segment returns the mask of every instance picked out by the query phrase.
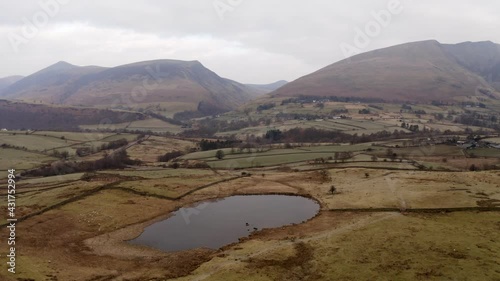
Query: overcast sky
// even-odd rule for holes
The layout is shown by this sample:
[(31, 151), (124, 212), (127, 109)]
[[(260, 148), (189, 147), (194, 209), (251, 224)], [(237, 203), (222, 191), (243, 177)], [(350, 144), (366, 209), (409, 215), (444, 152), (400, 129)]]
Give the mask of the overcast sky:
[[(25, 0), (21, 1), (0, 1), (0, 35), (0, 77), (17, 74), (27, 75), (62, 60), (78, 65), (115, 66), (138, 61), (160, 59), (198, 60), (221, 76), (245, 83), (268, 83), (283, 79), (290, 81), (344, 58), (352, 51), (362, 52), (407, 42), (434, 39), (444, 43), (456, 43), (466, 41), (492, 41), (500, 44), (500, 2), (488, 0), (443, 0), (439, 1), (421, 0), (367, 0), (363, 1), (305, 0), (148, 0), (141, 1), (96, 0)], [(383, 19), (375, 24), (376, 13)], [(355, 37), (365, 36), (365, 42)], [(40, 3), (49, 3), (48, 8)], [(359, 35), (359, 30), (363, 30), (364, 35)]]

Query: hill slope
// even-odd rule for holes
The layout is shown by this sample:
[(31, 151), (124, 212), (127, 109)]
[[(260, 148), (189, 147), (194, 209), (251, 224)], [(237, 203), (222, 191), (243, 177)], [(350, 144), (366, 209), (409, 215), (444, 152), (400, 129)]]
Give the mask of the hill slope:
[(21, 76), (10, 76), (8, 77), (0, 78), (0, 93), (5, 89), (7, 88), (11, 85), (25, 77)]
[(39, 104), (33, 104), (21, 102), (16, 102), (4, 100), (0, 100), (0, 128), (15, 129), (57, 130), (71, 130), (78, 129), (78, 125), (109, 124), (116, 124), (145, 119), (145, 116), (141, 114), (122, 111), (115, 111), (102, 109), (73, 107), (51, 106)]
[(63, 103), (66, 96), (70, 94), (72, 84), (88, 74), (97, 73), (103, 70), (104, 68), (91, 66), (87, 67), (80, 67), (61, 61), (24, 78), (11, 85), (2, 92), (2, 96), (8, 98), (36, 101), (42, 101), (48, 103)]
[(235, 108), (258, 94), (257, 90), (231, 80), (220, 77), (197, 61), (157, 60), (130, 64), (112, 68), (90, 67), (79, 67), (64, 62), (60, 62), (23, 79), (7, 88), (3, 93), (4, 98), (38, 101), (69, 105), (98, 106), (115, 106), (136, 107), (141, 104), (146, 104), (167, 102), (181, 104), (187, 104), (188, 109), (210, 112), (225, 111)]
[[(275, 97), (290, 97), (303, 95), (318, 96), (332, 96), (380, 99), (388, 101), (415, 101), (428, 102), (434, 100), (450, 101), (476, 95), (487, 97), (500, 98), (484, 78), (479, 75), (481, 71), (474, 72), (471, 68), (472, 62), (476, 63), (481, 66), (486, 64), (471, 52), (469, 57), (465, 58), (460, 50), (453, 52), (449, 45), (443, 45), (436, 41), (424, 41), (405, 44), (377, 50), (354, 56), (348, 59), (333, 64), (285, 85), (271, 94)], [(458, 59), (463, 57), (463, 63)], [(483, 94), (486, 90), (487, 95)]]
[(471, 42), (466, 42), (454, 45), (448, 44), (443, 45), (444, 49), (451, 54), (452, 54), (456, 61), (467, 69), (481, 76), (489, 83), (498, 90), (500, 91), (500, 45), (489, 41), (485, 42), (479, 42), (475, 43)]

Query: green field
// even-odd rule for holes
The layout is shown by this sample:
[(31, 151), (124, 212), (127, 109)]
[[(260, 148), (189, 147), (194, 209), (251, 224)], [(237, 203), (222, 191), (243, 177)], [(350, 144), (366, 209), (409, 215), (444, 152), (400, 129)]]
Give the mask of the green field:
[(467, 150), (467, 153), (471, 156), (473, 155), (477, 157), (489, 157), (500, 158), (500, 149), (488, 148), (475, 148), (477, 149)]
[[(141, 131), (164, 132), (169, 132), (175, 134), (179, 133), (185, 130), (180, 127), (181, 126), (171, 124), (158, 119), (149, 118), (149, 119), (134, 121), (135, 122), (125, 123), (112, 124), (108, 126), (113, 129), (125, 129), (133, 131), (137, 130)], [(102, 129), (102, 125), (83, 125), (79, 127), (83, 129), (93, 130)]]
[(218, 169), (250, 168), (253, 167), (263, 167), (274, 166), (305, 161), (312, 160), (319, 158), (325, 158), (334, 157), (335, 152), (312, 152), (307, 153), (289, 153), (273, 155), (261, 155), (257, 154), (254, 156), (251, 155), (246, 157), (232, 158), (226, 158), (222, 160), (210, 160), (206, 162), (210, 167)]
[(236, 131), (220, 132), (215, 135), (220, 136), (229, 136), (234, 135), (241, 137), (252, 134), (257, 136), (265, 134), (269, 129), (289, 130), (295, 128), (312, 128), (335, 131), (341, 131), (350, 134), (370, 134), (386, 130), (390, 132), (397, 130), (407, 131), (406, 129), (402, 129), (399, 125), (393, 125), (378, 121), (362, 120), (332, 120), (327, 119), (323, 120), (289, 120), (278, 123), (274, 123), (269, 126), (265, 126), (249, 127)]
[(40, 135), (32, 135), (20, 134), (12, 135), (0, 134), (0, 144), (5, 144), (20, 147), (24, 147), (29, 150), (40, 151), (44, 151), (56, 148), (61, 147), (72, 145), (79, 142), (74, 141), (51, 137), (47, 137)]
[[(288, 155), (307, 154), (330, 153), (351, 151), (352, 152), (365, 150), (372, 144), (359, 144), (357, 145), (333, 145), (309, 146), (287, 149), (279, 149), (275, 148), (271, 149), (265, 149), (264, 151), (260, 152), (254, 149), (251, 150), (251, 153), (247, 153), (246, 149), (240, 153), (236, 148), (234, 153), (232, 153), (232, 149), (228, 148), (222, 149), (226, 155), (224, 160), (230, 159), (262, 157)], [(191, 153), (181, 157), (181, 159), (192, 160), (217, 160), (215, 157), (216, 149), (211, 151), (204, 151)]]
[[(457, 146), (445, 145), (433, 145), (431, 146), (411, 147), (395, 148), (391, 148), (393, 152), (399, 156), (397, 157), (402, 156), (406, 158), (418, 157), (427, 156), (451, 156), (449, 157), (458, 156), (462, 156), (464, 155), (461, 148)], [(377, 152), (379, 153), (373, 153), (379, 156), (384, 156), (387, 151), (387, 148), (382, 151)]]
[(497, 138), (488, 138), (484, 140), (487, 141), (495, 143), (500, 144), (500, 137), (495, 137)]
[(0, 170), (6, 171), (7, 169), (24, 170), (31, 169), (51, 162), (57, 160), (56, 158), (47, 156), (42, 154), (13, 149), (4, 148), (0, 148)]
[(146, 170), (123, 170), (101, 171), (97, 173), (110, 174), (110, 173), (130, 177), (141, 177), (147, 179), (156, 179), (176, 177), (199, 176), (210, 176), (214, 174), (214, 172), (210, 170), (205, 170), (183, 169), (168, 169), (160, 168), (162, 169)]
[(100, 139), (114, 135), (114, 133), (105, 133), (83, 132), (66, 132), (46, 131), (37, 131), (32, 134), (33, 135), (49, 136), (57, 138), (61, 138), (61, 137), (65, 139), (74, 141), (76, 142), (91, 141), (95, 140)]
[(57, 184), (63, 182), (74, 181), (78, 180), (82, 177), (84, 173), (75, 173), (71, 174), (45, 177), (29, 179), (23, 179), (22, 182), (23, 185), (38, 185), (53, 184)]

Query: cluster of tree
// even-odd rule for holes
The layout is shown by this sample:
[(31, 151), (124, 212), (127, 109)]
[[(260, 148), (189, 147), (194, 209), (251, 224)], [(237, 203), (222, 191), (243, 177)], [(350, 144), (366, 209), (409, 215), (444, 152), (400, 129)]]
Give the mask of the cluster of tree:
[[(266, 135), (273, 136), (279, 136), (279, 140), (275, 142), (281, 141), (289, 143), (302, 143), (335, 142), (356, 142), (359, 138), (355, 135), (351, 135), (341, 132), (337, 131), (323, 130), (315, 128), (294, 128), (286, 131), (274, 130), (270, 133), (266, 133)], [(272, 140), (272, 138), (267, 138), (268, 140)], [(389, 137), (390, 133), (386, 132)]]
[(223, 150), (217, 150), (215, 156), (217, 159), (222, 160), (225, 156), (225, 154)]
[(321, 182), (326, 183), (326, 182), (330, 182), (332, 179), (330, 172), (327, 170), (323, 170), (325, 169), (318, 171), (318, 178)]
[(365, 108), (360, 110), (357, 112), (360, 114), (370, 114), (371, 112), (369, 109)]
[(413, 132), (418, 132), (419, 130), (419, 125), (412, 125), (408, 123), (403, 122), (401, 125), (401, 127), (409, 130)]
[(245, 128), (250, 127), (257, 126), (264, 123), (269, 125), (273, 121), (269, 118), (262, 118), (256, 119), (248, 118), (245, 120), (233, 120), (231, 121), (215, 119), (216, 118), (205, 118), (205, 119), (197, 121), (197, 129), (185, 131), (182, 135), (185, 136), (190, 137), (194, 136), (209, 137), (213, 136), (216, 132), (220, 132), (235, 131)]
[[(126, 146), (129, 142), (124, 138), (106, 143), (103, 143), (101, 146), (97, 147), (92, 146), (90, 147), (78, 147), (76, 150), (76, 155), (80, 156), (81, 157), (99, 152), (103, 150), (107, 150), (116, 149)], [(54, 156), (61, 158), (67, 158), (68, 154), (55, 154)], [(144, 137), (144, 135), (139, 135), (136, 139), (140, 139)], [(58, 153), (56, 150), (54, 153)]]
[(204, 151), (219, 149), (224, 148), (229, 148), (234, 147), (241, 143), (241, 141), (235, 140), (218, 140), (214, 141), (203, 139), (198, 143), (198, 144), (201, 150)]
[(171, 124), (178, 125), (184, 125), (184, 123), (178, 119), (166, 117), (166, 116), (149, 111), (147, 111), (147, 113), (150, 117), (158, 119), (166, 122)]
[(67, 159), (69, 156), (69, 152), (65, 150), (63, 151), (54, 150), (51, 155), (52, 156), (58, 158)]
[[(274, 130), (269, 130), (273, 132), (267, 132), (262, 138), (256, 137), (246, 140), (258, 143), (271, 142), (294, 143), (357, 143), (362, 143), (400, 138), (404, 138), (409, 136), (416, 137), (431, 137), (435, 135), (452, 135), (457, 133), (448, 130), (443, 132), (435, 130), (433, 131), (426, 129), (409, 133), (401, 130), (396, 130), (392, 132), (384, 131), (368, 134), (364, 134), (360, 135), (356, 134), (352, 135), (337, 131), (324, 130), (315, 128), (294, 128), (286, 131)], [(278, 141), (271, 141), (277, 137), (278, 135)]]
[(472, 164), (470, 165), (469, 170), (470, 171), (482, 171), (493, 170), (497, 170), (498, 168), (499, 167), (493, 164), (489, 164), (485, 163), (481, 166), (483, 167), (479, 167), (478, 165)]
[(457, 123), (472, 126), (474, 126), (486, 128), (491, 128), (496, 130), (500, 130), (500, 124), (498, 124), (498, 117), (495, 115), (486, 114), (482, 114), (477, 112), (470, 111), (466, 111), (466, 112), (456, 117), (454, 121)]
[(466, 102), (462, 102), (459, 104), (463, 107), (477, 107), (475, 106), (482, 108), (486, 108), (486, 105), (483, 103), (479, 102), (475, 102), (465, 101)]
[(367, 106), (370, 106), (368, 107), (374, 108), (379, 110), (383, 110), (385, 109), (381, 106), (373, 104), (371, 104)]
[(157, 157), (158, 162), (169, 162), (169, 161), (184, 155), (184, 153), (180, 151), (173, 151)]
[(413, 110), (412, 106), (407, 104), (403, 104), (401, 107), (400, 113), (406, 112), (413, 113), (417, 115), (425, 115), (427, 114), (426, 111), (421, 109)]
[(263, 104), (258, 106), (256, 109), (257, 112), (261, 112), (262, 111), (271, 109), (275, 107), (277, 105), (274, 103), (266, 103), (268, 104)]
[(4, 143), (0, 145), (1, 148), (10, 148), (20, 150), (28, 151), (29, 150), (25, 147), (17, 146), (9, 144)]
[(315, 104), (314, 107), (316, 108), (323, 109), (325, 106), (324, 102), (319, 102)]
[(90, 172), (100, 170), (108, 169), (123, 168), (127, 165), (133, 165), (140, 164), (140, 161), (130, 159), (125, 149), (120, 149), (110, 154), (106, 154), (103, 158), (93, 161), (82, 161), (84, 162), (66, 161), (62, 160), (37, 169), (24, 172), (22, 175), (35, 176), (52, 176), (80, 172)]
[(400, 107), (404, 110), (412, 110), (412, 106), (405, 104), (404, 104)]
[(432, 100), (434, 101), (431, 101), (431, 104), (434, 106), (442, 106), (453, 105), (453, 103), (436, 100)]
[(198, 111), (181, 111), (183, 112), (178, 112), (174, 114), (173, 119), (179, 121), (177, 122), (181, 122), (196, 118), (199, 118), (205, 116), (204, 114)]
[(103, 120), (107, 120), (113, 124), (136, 121), (145, 118), (141, 113), (126, 113), (109, 110), (89, 108), (61, 107), (53, 107), (41, 104), (31, 104), (1, 100), (0, 103), (0, 128), (13, 129), (27, 128), (41, 130), (57, 130), (66, 131), (79, 130), (79, 125), (84, 125), (99, 124)]
[(276, 115), (276, 119), (279, 120), (314, 120), (324, 118), (328, 116), (326, 115), (310, 114), (290, 113), (281, 113), (281, 112)]
[(328, 96), (306, 96), (302, 95), (298, 97), (286, 99), (282, 101), (281, 105), (284, 105), (292, 103), (299, 104), (305, 103), (326, 102), (345, 102), (347, 103), (352, 102), (375, 103), (379, 103), (384, 101), (382, 99), (374, 98), (351, 97)]
[(89, 147), (78, 147), (76, 150), (76, 155), (80, 157), (83, 157), (87, 155), (93, 154), (99, 152), (99, 149), (93, 146)]
[(282, 131), (277, 129), (272, 129), (274, 130), (268, 130), (264, 136), (264, 138), (272, 142), (278, 142), (282, 140), (283, 135)]
[(185, 111), (174, 114), (173, 118), (178, 121), (187, 121), (191, 119), (203, 117), (208, 116), (214, 116), (221, 113), (228, 111), (222, 108), (221, 108), (216, 104), (211, 103), (206, 101), (200, 101), (197, 106), (197, 110), (193, 111)]
[(335, 152), (333, 157), (331, 157), (331, 156), (325, 159), (324, 157), (318, 158), (317, 158), (313, 160), (315, 164), (323, 164), (329, 162), (327, 161), (335, 160), (335, 162), (340, 161), (344, 162), (349, 159), (353, 158), (354, 155), (353, 152), (348, 151), (346, 152)]
[(496, 99), (496, 97), (489, 89), (479, 88), (478, 91), (483, 94), (493, 99)]
[(331, 112), (331, 113), (333, 116), (337, 116), (343, 114), (347, 114), (349, 113), (348, 109), (333, 109)]
[(393, 162), (394, 161), (397, 159), (398, 156), (397, 153), (396, 153), (390, 148), (388, 149), (387, 149), (386, 153), (386, 157), (390, 158)]
[(127, 145), (128, 143), (128, 141), (124, 138), (122, 138), (117, 140), (102, 144), (100, 148), (102, 150), (118, 149), (119, 148)]
[(226, 108), (220, 107), (218, 104), (205, 101), (200, 101), (198, 105), (197, 109), (193, 111), (189, 110), (180, 112), (174, 114), (173, 119), (184, 124), (186, 122), (196, 118), (206, 117), (210, 116), (214, 118), (223, 113), (227, 112), (229, 110)]
[(445, 119), (445, 117), (443, 113), (433, 113), (434, 118), (439, 121), (440, 121), (444, 119)]
[(343, 162), (344, 162), (349, 159), (353, 158), (354, 155), (353, 152), (349, 151), (344, 151), (346, 152), (335, 152), (333, 157), (335, 161), (339, 160)]

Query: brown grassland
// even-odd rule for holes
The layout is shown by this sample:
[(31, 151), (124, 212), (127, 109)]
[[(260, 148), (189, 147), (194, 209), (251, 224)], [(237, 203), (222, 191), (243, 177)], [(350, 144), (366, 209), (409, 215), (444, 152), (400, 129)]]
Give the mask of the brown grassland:
[[(168, 168), (172, 163), (158, 163), (156, 157), (175, 150), (185, 152), (197, 147), (196, 140), (184, 140), (148, 135), (139, 142), (133, 134), (104, 136), (102, 142), (127, 137), (130, 142), (126, 147), (130, 158), (142, 161), (141, 165), (129, 166), (124, 169), (35, 178), (23, 178), (17, 180), (16, 275), (0, 270), (0, 280), (13, 281), (42, 280), (77, 281), (135, 280), (390, 280), (500, 280), (500, 172), (496, 170), (470, 172), (470, 164), (482, 167), (499, 165), (499, 158), (488, 150), (465, 151), (456, 146), (443, 145), (415, 147), (401, 146), (406, 140), (352, 145), (308, 144), (293, 148), (273, 147), (268, 150), (239, 153), (226, 149), (225, 159), (215, 159), (215, 151), (196, 152), (183, 156), (179, 163), (208, 163), (208, 168)], [(230, 196), (248, 194), (274, 194), (297, 195), (312, 198), (320, 204), (320, 211), (315, 217), (303, 223), (258, 231), (220, 249), (196, 249), (179, 252), (166, 252), (127, 243), (141, 234), (146, 227), (169, 217), (170, 213), (180, 208)], [(3, 158), (20, 156), (14, 166), (20, 169), (29, 169), (55, 160), (45, 154), (8, 148)], [(36, 146), (36, 138), (46, 137), (53, 141), (66, 142), (58, 136), (22, 135), (24, 142)], [(344, 161), (332, 160), (336, 152), (353, 152), (353, 157)], [(2, 238), (10, 235), (6, 227), (7, 213), (1, 212)], [(79, 159), (87, 161), (101, 158), (103, 151)], [(387, 158), (388, 148), (398, 155), (397, 159)], [(8, 259), (4, 254), (0, 260), (5, 265)], [(334, 193), (329, 192), (332, 185), (337, 189)], [(6, 199), (6, 188), (0, 194)], [(79, 135), (66, 133), (68, 138)], [(317, 157), (326, 157), (322, 163)]]

